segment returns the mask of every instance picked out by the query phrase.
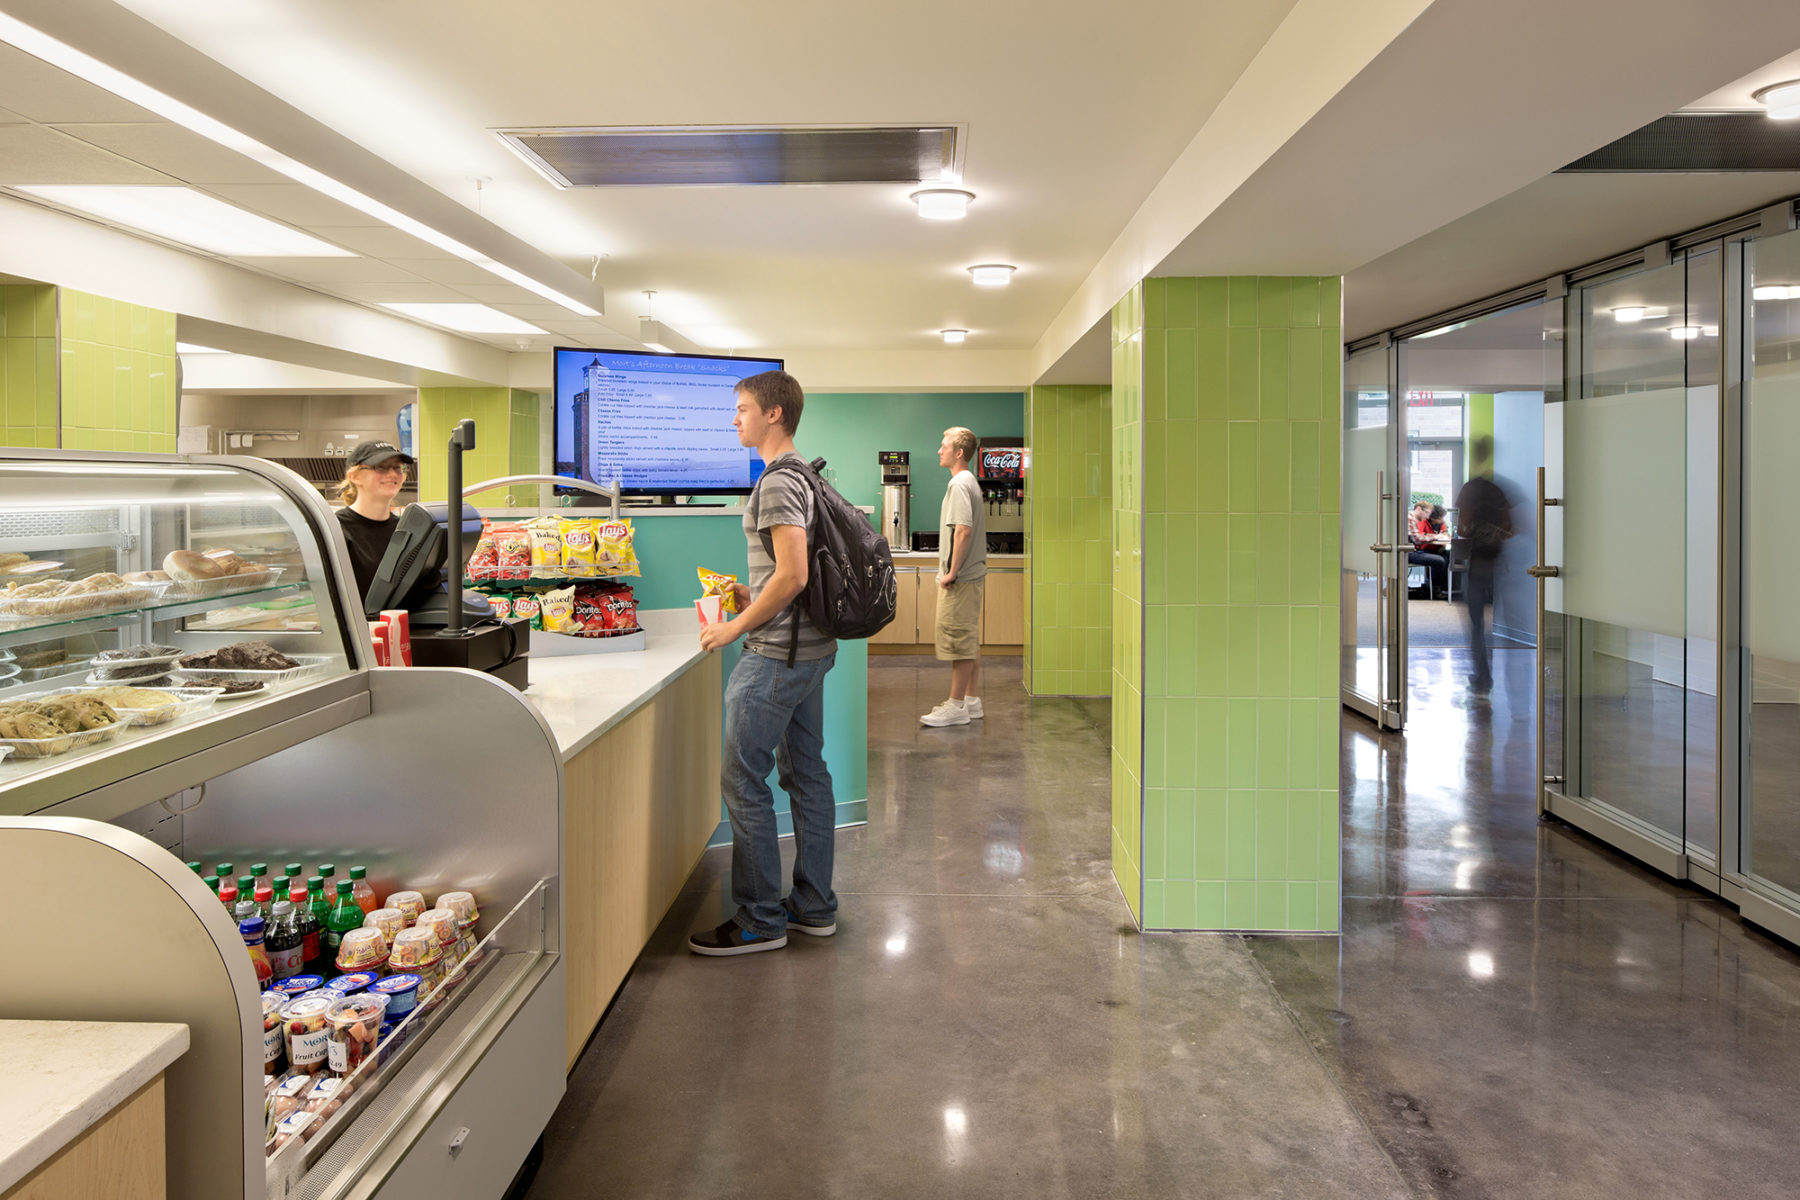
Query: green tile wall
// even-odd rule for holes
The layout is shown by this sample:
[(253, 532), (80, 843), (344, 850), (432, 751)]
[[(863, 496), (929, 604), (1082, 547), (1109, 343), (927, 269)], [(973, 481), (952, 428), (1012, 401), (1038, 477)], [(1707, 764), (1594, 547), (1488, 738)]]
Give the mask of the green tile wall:
[(1143, 802), (1142, 821), (1143, 923), (1146, 928), (1335, 931), (1339, 908), (1338, 779), (1338, 485), (1341, 354), (1340, 281), (1334, 277), (1151, 278), (1143, 284)]
[[(456, 423), (467, 417), (476, 421), (476, 449), (463, 456), (463, 474), (465, 485), (511, 474), (534, 473), (538, 470), (538, 415), (540, 403), (537, 393), (502, 387), (422, 388), (419, 392), (420, 499), (426, 501), (442, 501), (445, 497), (446, 452), (449, 436)], [(505, 507), (507, 502), (506, 489), (491, 489), (468, 498), (478, 507)], [(512, 490), (514, 499), (524, 506), (537, 503), (537, 493), (521, 488)]]
[(176, 319), (175, 314), (64, 288), (59, 290), (61, 375), (60, 412), (61, 444), (64, 448), (140, 452), (175, 452), (177, 413)]
[(56, 289), (50, 285), (0, 285), (0, 442), (13, 447), (52, 448), (59, 446)]
[(1111, 388), (1104, 386), (1040, 386), (1032, 388), (1026, 406), (1026, 438), (1032, 460), (1026, 483), (1027, 604), (1025, 674), (1027, 690), (1035, 695), (1109, 695), (1111, 691), (1112, 529)]
[(1135, 919), (1143, 922), (1142, 822), (1143, 808), (1143, 669), (1144, 661), (1142, 568), (1140, 546), (1145, 494), (1141, 469), (1143, 458), (1144, 288), (1140, 282), (1114, 307), (1111, 330), (1112, 352), (1111, 468), (1112, 482), (1111, 539), (1112, 543), (1111, 636), (1112, 700), (1112, 858), (1115, 877)]

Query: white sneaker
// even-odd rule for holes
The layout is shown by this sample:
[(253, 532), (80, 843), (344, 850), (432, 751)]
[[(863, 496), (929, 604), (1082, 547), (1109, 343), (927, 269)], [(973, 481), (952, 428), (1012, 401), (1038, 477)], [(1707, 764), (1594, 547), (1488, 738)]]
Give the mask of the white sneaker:
[(964, 704), (968, 717), (972, 720), (983, 719), (984, 712), (981, 700), (977, 697), (966, 697)]
[(970, 716), (964, 704), (950, 700), (946, 700), (930, 712), (921, 716), (920, 720), (923, 725), (934, 727), (965, 725), (970, 724)]

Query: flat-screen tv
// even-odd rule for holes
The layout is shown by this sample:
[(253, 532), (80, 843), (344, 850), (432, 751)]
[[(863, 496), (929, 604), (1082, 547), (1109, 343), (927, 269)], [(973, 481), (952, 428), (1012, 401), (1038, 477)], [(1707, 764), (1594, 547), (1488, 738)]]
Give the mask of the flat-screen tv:
[(784, 367), (783, 360), (636, 351), (615, 351), (558, 347), (554, 352), (554, 437), (556, 474), (603, 485), (619, 480), (625, 493), (640, 495), (748, 494), (764, 467), (754, 450), (740, 445), (734, 426), (737, 382), (749, 376)]

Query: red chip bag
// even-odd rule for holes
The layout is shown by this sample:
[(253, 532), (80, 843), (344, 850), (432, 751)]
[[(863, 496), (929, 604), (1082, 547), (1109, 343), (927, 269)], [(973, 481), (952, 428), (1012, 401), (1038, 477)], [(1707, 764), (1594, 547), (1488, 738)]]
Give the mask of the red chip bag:
[(606, 602), (607, 592), (603, 585), (584, 583), (575, 586), (573, 619), (572, 628), (568, 631), (579, 636), (595, 636), (605, 633), (607, 626)]
[(498, 551), (492, 525), (485, 516), (482, 520), (482, 531), (466, 569), (466, 579), (473, 581), (491, 580), (495, 578), (498, 567)]
[(608, 591), (602, 603), (607, 630), (613, 632), (626, 632), (638, 629), (635, 597), (630, 587), (619, 587)]
[(514, 523), (494, 526), (493, 531), (497, 557), (497, 569), (496, 578), (504, 580), (522, 580), (530, 578), (532, 558), (532, 542), (530, 533), (523, 525)]

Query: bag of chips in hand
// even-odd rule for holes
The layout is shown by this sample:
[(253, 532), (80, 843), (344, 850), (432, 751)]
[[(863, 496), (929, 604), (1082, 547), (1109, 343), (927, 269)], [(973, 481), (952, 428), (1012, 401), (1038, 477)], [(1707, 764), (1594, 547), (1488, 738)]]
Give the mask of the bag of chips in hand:
[(530, 577), (535, 578), (560, 578), (563, 574), (563, 545), (559, 518), (553, 517), (541, 517), (525, 523), (531, 542)]
[(633, 527), (629, 518), (599, 522), (598, 537), (598, 575), (610, 577), (625, 576), (640, 576), (639, 562), (635, 553)]
[(493, 527), (485, 516), (482, 520), (482, 530), (465, 572), (466, 579), (470, 581), (492, 580), (496, 577), (497, 565), (497, 546), (493, 533)]
[(532, 562), (532, 537), (522, 524), (513, 523), (494, 526), (493, 531), (497, 557), (496, 578), (501, 580), (520, 581), (530, 577)]
[(698, 575), (703, 597), (720, 596), (720, 609), (726, 613), (734, 613), (738, 612), (736, 591), (733, 585), (737, 582), (735, 576), (702, 568), (697, 568)]
[(575, 591), (574, 585), (545, 592), (540, 598), (541, 612), (541, 627), (544, 632), (559, 633), (574, 633), (574, 613)]

